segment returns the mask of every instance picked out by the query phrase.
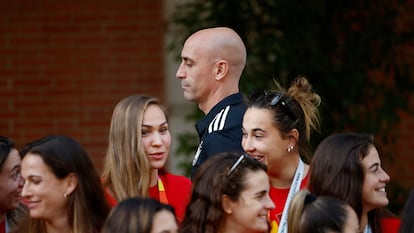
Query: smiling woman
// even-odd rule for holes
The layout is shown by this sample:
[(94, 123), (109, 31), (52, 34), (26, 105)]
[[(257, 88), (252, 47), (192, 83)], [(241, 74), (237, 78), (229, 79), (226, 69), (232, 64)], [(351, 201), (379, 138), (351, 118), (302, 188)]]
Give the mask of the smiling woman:
[(187, 207), (186, 214), (181, 231), (183, 233), (215, 233), (219, 232), (224, 233), (232, 232), (259, 233), (269, 232), (268, 214), (275, 206), (270, 198), (269, 193), (270, 187), (265, 165), (247, 155), (240, 155), (236, 153), (221, 153), (211, 157), (201, 166), (194, 179), (194, 186), (191, 201)]
[(21, 177), (21, 160), (20, 155), (14, 145), (14, 142), (9, 138), (0, 136), (0, 232), (5, 232), (7, 233), (15, 227), (27, 214), (27, 210), (24, 205), (20, 202), (20, 198), (23, 185), (23, 180)]
[(100, 182), (99, 176), (86, 152), (80, 144), (72, 138), (61, 135), (53, 135), (42, 138), (27, 145), (21, 152), (23, 156), (22, 165), (22, 176), (25, 181), (22, 192), (23, 197), (28, 206), (31, 218), (22, 224), (22, 228), (18, 233), (99, 233), (110, 209), (106, 201), (103, 189)]
[(320, 102), (320, 96), (313, 91), (312, 87), (307, 78), (303, 76), (298, 76), (292, 83), (287, 91), (277, 85), (279, 90), (270, 92), (262, 90), (256, 90), (249, 95), (247, 105), (248, 107), (244, 115), (242, 131), (243, 131), (242, 145), (244, 150), (252, 157), (257, 159), (268, 166), (268, 173), (271, 186), (270, 195), (276, 206), (269, 214), (272, 226), (272, 233), (287, 233), (287, 208), (294, 194), (307, 185), (309, 167), (306, 163), (310, 155), (309, 145), (311, 129), (318, 129), (319, 120), (317, 108)]
[(381, 168), (381, 161), (378, 151), (375, 146), (371, 135), (358, 133), (342, 133), (332, 135), (323, 140), (318, 146), (315, 152), (310, 165), (310, 171), (309, 190), (316, 195), (326, 195), (335, 197), (345, 201), (354, 209), (358, 216), (360, 223), (360, 228), (361, 232), (372, 233), (394, 233), (398, 232), (400, 220), (384, 209), (387, 205), (389, 201), (387, 197), (386, 186), (390, 179), (389, 175)]

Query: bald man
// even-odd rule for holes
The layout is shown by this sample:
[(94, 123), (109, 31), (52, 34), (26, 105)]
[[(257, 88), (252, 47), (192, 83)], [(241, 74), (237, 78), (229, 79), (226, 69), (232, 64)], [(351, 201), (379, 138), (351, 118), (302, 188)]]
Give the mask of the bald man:
[(246, 49), (244, 44), (240, 37), (234, 30), (224, 27), (217, 27), (200, 30), (191, 35), (186, 41), (181, 53), (182, 61), (177, 71), (176, 75), (181, 81), (181, 86), (184, 92), (184, 97), (188, 100), (197, 103), (200, 110), (204, 112), (205, 116), (196, 123), (196, 129), (198, 133), (200, 142), (192, 164), (191, 176), (193, 177), (200, 165), (210, 157), (221, 152), (244, 152), (241, 146), (242, 132), (242, 123), (243, 117), (246, 107), (243, 101), (243, 96), (239, 91), (239, 84), (240, 78), (246, 63)]

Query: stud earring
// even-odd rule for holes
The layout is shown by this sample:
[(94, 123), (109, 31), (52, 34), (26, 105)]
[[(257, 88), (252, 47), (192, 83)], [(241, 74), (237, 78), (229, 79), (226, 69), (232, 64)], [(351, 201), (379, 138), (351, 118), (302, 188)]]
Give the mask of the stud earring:
[(65, 194), (63, 195), (66, 200), (68, 196), (67, 193), (63, 193)]
[(293, 148), (293, 146), (291, 144), (287, 149), (288, 152), (292, 152)]

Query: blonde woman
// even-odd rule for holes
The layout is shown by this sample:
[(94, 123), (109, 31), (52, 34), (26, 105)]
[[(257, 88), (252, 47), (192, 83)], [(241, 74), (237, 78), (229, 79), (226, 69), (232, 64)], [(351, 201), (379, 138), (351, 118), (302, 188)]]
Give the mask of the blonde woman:
[(163, 203), (172, 205), (175, 208), (178, 221), (180, 222), (184, 216), (185, 208), (189, 200), (191, 188), (191, 181), (185, 177), (172, 174), (166, 171), (165, 166), (169, 153), (171, 141), (167, 116), (165, 109), (158, 99), (143, 95), (132, 95), (121, 100), (114, 109), (109, 132), (109, 143), (105, 163), (103, 177), (103, 181), (107, 191), (107, 196), (111, 204), (113, 205), (127, 198), (136, 197), (151, 197)]

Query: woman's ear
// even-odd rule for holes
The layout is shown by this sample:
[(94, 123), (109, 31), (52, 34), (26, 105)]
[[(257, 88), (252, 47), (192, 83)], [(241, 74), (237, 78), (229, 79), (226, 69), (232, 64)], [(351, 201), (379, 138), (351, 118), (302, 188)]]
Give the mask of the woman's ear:
[(65, 178), (66, 182), (65, 194), (63, 195), (69, 196), (73, 193), (76, 188), (78, 184), (78, 176), (74, 173), (72, 172)]
[(289, 143), (288, 147), (295, 148), (299, 139), (299, 132), (298, 130), (294, 128), (295, 129), (293, 129), (288, 133)]
[(225, 213), (230, 214), (228, 215), (232, 214), (233, 204), (234, 203), (225, 193), (222, 197), (222, 207)]

